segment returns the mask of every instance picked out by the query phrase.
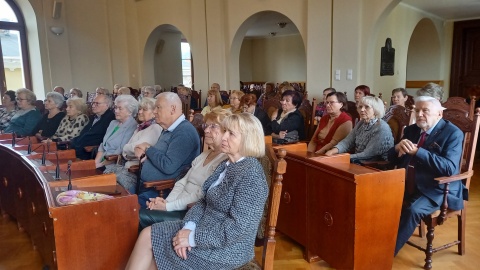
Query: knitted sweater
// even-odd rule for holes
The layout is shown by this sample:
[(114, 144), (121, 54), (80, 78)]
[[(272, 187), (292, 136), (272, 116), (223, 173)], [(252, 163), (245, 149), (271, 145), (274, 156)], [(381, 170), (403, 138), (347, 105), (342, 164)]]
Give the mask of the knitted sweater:
[(352, 159), (371, 161), (380, 160), (387, 160), (388, 151), (394, 144), (392, 133), (388, 124), (383, 119), (378, 119), (375, 123), (371, 124), (372, 123), (367, 124), (364, 120), (362, 120), (356, 124), (352, 132), (344, 139), (338, 143), (335, 147), (341, 153), (349, 152), (350, 150), (354, 150), (350, 157)]

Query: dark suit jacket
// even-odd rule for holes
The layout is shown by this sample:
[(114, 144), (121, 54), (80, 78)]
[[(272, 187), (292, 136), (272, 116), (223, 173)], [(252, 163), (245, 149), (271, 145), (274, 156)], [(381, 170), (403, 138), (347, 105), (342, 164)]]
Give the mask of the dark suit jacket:
[(257, 105), (254, 112), (254, 116), (258, 118), (260, 121), (262, 125), (264, 131), (264, 135), (267, 135), (266, 131), (267, 127), (268, 123), (269, 125), (270, 120), (268, 116), (264, 110), (259, 106)]
[(115, 116), (112, 110), (108, 109), (101, 117), (99, 121), (92, 126), (94, 118), (92, 115), (89, 122), (81, 132), (80, 135), (76, 137), (71, 140), (71, 144), (72, 148), (76, 150), (76, 154), (77, 158), (84, 159), (90, 159), (92, 158), (90, 153), (85, 152), (83, 148), (86, 146), (92, 146), (101, 144), (104, 136), (109, 125), (111, 121), (115, 119)]
[[(417, 153), (414, 157), (407, 154), (399, 157), (394, 147), (389, 150), (389, 160), (394, 162), (400, 167), (408, 169), (408, 165), (413, 157), (415, 163), (415, 182), (418, 189), (421, 193), (433, 201), (439, 206), (443, 200), (443, 192), (444, 184), (440, 185), (432, 178), (455, 175), (459, 173), (460, 163), (462, 152), (462, 146), (464, 137), (463, 132), (450, 122), (442, 119), (440, 119), (435, 128), (427, 138), (423, 146), (419, 148)], [(464, 186), (460, 180), (450, 183), (448, 196), (447, 200), (449, 208), (457, 210), (463, 208), (463, 196), (462, 194)], [(403, 139), (407, 139), (415, 143), (420, 139), (421, 129), (415, 124), (405, 127)]]

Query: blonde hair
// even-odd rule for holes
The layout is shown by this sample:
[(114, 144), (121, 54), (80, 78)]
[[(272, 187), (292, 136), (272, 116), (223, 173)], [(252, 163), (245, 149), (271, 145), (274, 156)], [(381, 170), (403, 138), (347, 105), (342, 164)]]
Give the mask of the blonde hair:
[(357, 106), (361, 104), (367, 105), (371, 107), (374, 110), (375, 118), (381, 119), (385, 114), (385, 109), (384, 104), (382, 100), (376, 97), (370, 96), (366, 96), (362, 98)]
[(67, 105), (71, 105), (70, 104), (76, 107), (76, 108), (80, 113), (81, 114), (85, 114), (87, 110), (87, 107), (85, 102), (82, 98), (78, 97), (71, 97), (66, 101)]
[(16, 96), (18, 99), (20, 94), (24, 94), (25, 96), (25, 97), (30, 105), (35, 106), (36, 99), (36, 95), (30, 90), (26, 88), (21, 88), (17, 90), (16, 91)]
[(251, 114), (247, 113), (242, 113), (240, 114), (234, 114), (224, 119), (222, 123), (222, 127), (227, 130), (231, 130), (239, 132), (241, 135), (241, 140), (240, 153), (242, 156), (259, 157), (263, 157), (265, 154), (265, 142), (263, 130), (262, 126), (258, 118)]
[(234, 94), (238, 97), (239, 101), (245, 93), (240, 90), (232, 90), (231, 94), (230, 95), (230, 96)]
[(204, 116), (204, 122), (207, 122), (205, 121), (210, 120), (216, 123), (221, 125), (224, 119), (232, 115), (232, 113), (230, 110), (224, 109), (217, 107), (215, 107), (208, 113)]
[(223, 104), (223, 103), (220, 93), (220, 91), (214, 90), (208, 90), (207, 94), (208, 95), (206, 96), (211, 95), (215, 96), (215, 106), (213, 107), (222, 106)]

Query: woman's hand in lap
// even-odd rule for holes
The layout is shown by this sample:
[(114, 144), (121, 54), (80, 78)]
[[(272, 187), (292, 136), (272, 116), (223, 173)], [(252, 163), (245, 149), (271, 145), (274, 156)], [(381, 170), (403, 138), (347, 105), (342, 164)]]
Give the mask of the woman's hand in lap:
[(189, 243), (189, 235), (191, 231), (192, 230), (185, 229), (181, 229), (174, 237), (172, 240), (172, 244), (176, 253), (179, 257), (183, 259), (187, 259), (187, 251), (191, 251), (191, 247)]

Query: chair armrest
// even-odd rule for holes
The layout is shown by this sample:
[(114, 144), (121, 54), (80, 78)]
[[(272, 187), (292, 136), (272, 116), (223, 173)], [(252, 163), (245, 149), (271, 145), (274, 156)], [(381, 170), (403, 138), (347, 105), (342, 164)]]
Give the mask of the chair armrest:
[(92, 152), (97, 148), (99, 147), (97, 146), (85, 146), (84, 149), (87, 153), (91, 153)]
[(160, 180), (154, 181), (144, 182), (144, 187), (147, 188), (151, 188), (153, 187), (157, 189), (157, 190), (161, 190), (169, 188), (173, 188), (175, 181), (174, 179), (168, 179), (166, 180)]
[(128, 172), (135, 174), (138, 173), (138, 172), (140, 168), (139, 169), (139, 165), (133, 165), (128, 168)]
[(393, 169), (394, 166), (395, 165), (388, 161), (361, 161), (361, 163), (362, 165), (380, 170), (389, 170)]
[(105, 160), (110, 161), (112, 161), (117, 162), (120, 156), (121, 155), (117, 155), (113, 154), (115, 155), (107, 155), (105, 156)]
[(442, 184), (449, 183), (455, 181), (462, 180), (473, 176), (473, 170), (471, 170), (464, 173), (446, 177), (442, 177), (434, 178), (434, 180), (438, 181), (438, 184)]

